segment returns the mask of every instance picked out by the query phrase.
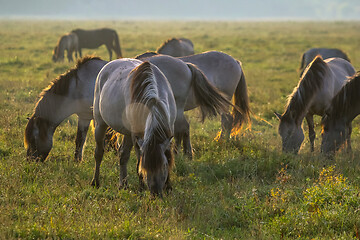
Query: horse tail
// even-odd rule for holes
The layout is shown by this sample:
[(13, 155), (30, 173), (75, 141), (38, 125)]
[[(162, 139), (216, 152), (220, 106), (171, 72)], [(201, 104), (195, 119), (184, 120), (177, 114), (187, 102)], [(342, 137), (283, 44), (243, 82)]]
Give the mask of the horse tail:
[(196, 65), (190, 63), (186, 63), (192, 74), (192, 86), (195, 98), (200, 107), (200, 109), (202, 116), (202, 120), (203, 122), (207, 115), (214, 116), (218, 114), (227, 112), (229, 105), (232, 105), (231, 102), (226, 99), (220, 91), (210, 84), (207, 78), (203, 73)]
[(121, 48), (119, 43), (119, 39), (117, 34), (114, 30), (113, 35), (114, 39), (113, 46), (115, 53), (116, 51), (117, 57), (118, 58), (122, 58), (122, 53)]
[[(244, 122), (250, 122), (250, 116), (251, 112), (249, 104), (249, 100), (246, 81), (245, 76), (243, 70), (239, 82), (235, 90), (233, 102), (234, 105), (232, 113), (233, 119), (233, 131), (239, 131), (241, 128)], [(241, 68), (241, 62), (237, 61), (240, 66)]]

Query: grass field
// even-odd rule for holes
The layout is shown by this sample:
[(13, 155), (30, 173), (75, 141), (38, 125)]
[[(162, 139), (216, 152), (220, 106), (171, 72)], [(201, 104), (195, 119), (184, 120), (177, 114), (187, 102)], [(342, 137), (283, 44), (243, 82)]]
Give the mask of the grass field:
[[(360, 239), (360, 137), (359, 120), (355, 119), (352, 138), (353, 153), (339, 152), (334, 160), (325, 159), (319, 152), (320, 140), (319, 116), (315, 119), (317, 136), (314, 153), (310, 152), (308, 139), (304, 143), (299, 155), (282, 154), (281, 149), (281, 140), (277, 132), (278, 123), (272, 112), (283, 112), (286, 99), (299, 80), (300, 55), (307, 49), (313, 47), (334, 47), (342, 49), (348, 54), (355, 68), (360, 70), (360, 22), (204, 22), (64, 21), (14, 21), (0, 20), (0, 239), (227, 239)], [(51, 59), (52, 51), (59, 37), (74, 28), (95, 28), (104, 26), (117, 29), (124, 57), (131, 57), (148, 50), (155, 50), (165, 39), (176, 36), (189, 38), (193, 41), (196, 53), (211, 50), (223, 51), (242, 61), (248, 87), (253, 115), (252, 130), (246, 130), (236, 139), (225, 142), (213, 141), (220, 127), (219, 117), (200, 123), (197, 111), (187, 113), (191, 126), (191, 137), (194, 149), (194, 159), (190, 161), (180, 155), (176, 157), (176, 166), (172, 174), (173, 191), (162, 199), (151, 199), (148, 191), (139, 193), (134, 152), (129, 163), (129, 190), (118, 190), (119, 171), (117, 158), (114, 152), (105, 153), (101, 171), (101, 188), (95, 189), (90, 186), (94, 164), (94, 147), (93, 132), (89, 131), (83, 162), (73, 163), (74, 144), (76, 133), (76, 117), (72, 116), (59, 127), (54, 136), (54, 146), (47, 161), (43, 163), (28, 162), (23, 144), (24, 129), (39, 94), (55, 77), (72, 67), (73, 63), (53, 63)], [(103, 47), (93, 50), (82, 50), (86, 54), (94, 54), (108, 60), (107, 50)]]

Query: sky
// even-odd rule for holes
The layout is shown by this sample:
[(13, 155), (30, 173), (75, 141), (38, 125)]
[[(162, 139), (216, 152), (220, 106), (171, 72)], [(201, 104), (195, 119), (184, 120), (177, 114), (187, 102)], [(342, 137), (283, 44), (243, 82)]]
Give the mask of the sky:
[(97, 19), (142, 20), (146, 19), (157, 20), (319, 20), (323, 21), (360, 20), (360, 0), (0, 0), (0, 18), (5, 19), (23, 18), (54, 19)]

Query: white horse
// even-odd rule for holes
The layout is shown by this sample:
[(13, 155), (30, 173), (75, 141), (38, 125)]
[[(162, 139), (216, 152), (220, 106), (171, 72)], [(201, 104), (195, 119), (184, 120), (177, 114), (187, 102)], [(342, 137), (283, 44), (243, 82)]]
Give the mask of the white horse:
[(275, 113), (280, 122), (278, 131), (282, 139), (282, 147), (283, 151), (297, 153), (299, 150), (304, 139), (304, 134), (301, 124), (305, 117), (309, 128), (309, 136), (311, 147), (311, 151), (314, 151), (314, 140), (316, 135), (314, 129), (313, 115), (318, 115), (322, 116), (327, 108), (328, 108), (332, 99), (338, 92), (347, 80), (348, 76), (352, 76), (355, 72), (353, 66), (346, 60), (339, 58), (333, 58), (324, 60), (318, 55), (306, 68), (299, 82), (298, 86), (294, 88), (293, 92), (288, 98), (285, 111), (282, 115)]
[(44, 161), (48, 155), (53, 145), (53, 135), (58, 125), (66, 118), (73, 114), (78, 114), (78, 126), (76, 138), (75, 161), (81, 161), (82, 157), (83, 149), (89, 125), (92, 118), (92, 108), (96, 76), (102, 68), (107, 62), (95, 57), (85, 57), (78, 61), (76, 66), (60, 76), (56, 79), (46, 88), (42, 92), (31, 117), (30, 117), (25, 129), (24, 144), (27, 151), (27, 158), (32, 158), (37, 160)]
[(322, 138), (321, 151), (327, 154), (331, 153), (333, 154), (346, 142), (348, 151), (351, 151), (351, 143), (352, 121), (356, 117), (360, 114), (360, 101), (359, 97), (360, 89), (360, 72), (357, 72), (342, 88), (336, 96), (332, 100), (330, 107), (326, 111), (321, 123), (322, 127)]
[[(108, 126), (120, 133), (124, 135), (124, 144), (130, 147), (134, 144), (138, 160), (137, 167), (140, 183), (145, 182), (152, 194), (161, 195), (163, 190), (170, 188), (169, 184), (170, 180), (169, 174), (173, 164), (173, 160), (171, 146), (171, 141), (174, 131), (174, 124), (176, 116), (176, 107), (175, 100), (170, 85), (165, 76), (156, 66), (148, 62), (144, 62), (134, 59), (119, 59), (110, 62), (102, 68), (97, 78), (95, 86), (93, 110), (95, 129), (95, 139), (96, 143), (95, 158), (96, 162), (94, 176), (92, 182), (92, 186), (99, 186), (99, 172), (104, 150), (104, 137)], [(127, 183), (127, 159), (120, 157), (120, 182), (121, 186), (125, 187)]]

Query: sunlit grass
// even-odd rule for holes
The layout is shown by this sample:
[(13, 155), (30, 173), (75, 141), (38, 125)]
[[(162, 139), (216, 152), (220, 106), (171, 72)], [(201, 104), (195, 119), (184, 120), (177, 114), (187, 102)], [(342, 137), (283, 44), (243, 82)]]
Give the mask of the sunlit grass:
[[(359, 218), (360, 166), (358, 157), (360, 146), (359, 120), (355, 120), (353, 127), (353, 153), (339, 152), (333, 161), (319, 154), (320, 136), (317, 124), (316, 152), (310, 153), (308, 139), (304, 143), (299, 155), (281, 154), (281, 145), (277, 130), (278, 123), (273, 111), (283, 112), (286, 99), (299, 80), (300, 55), (309, 47), (337, 47), (347, 52), (357, 70), (360, 66), (360, 24), (356, 22), (214, 22), (76, 21), (2, 21), (0, 23), (0, 111), (0, 237), (6, 239), (128, 239), (272, 239), (291, 238), (318, 239), (359, 238), (360, 225)], [(95, 189), (90, 186), (94, 165), (94, 135), (90, 129), (82, 163), (73, 162), (74, 145), (76, 133), (76, 117), (72, 116), (59, 126), (54, 135), (54, 146), (47, 161), (43, 163), (26, 162), (23, 144), (23, 132), (28, 118), (31, 114), (38, 95), (55, 77), (72, 67), (74, 63), (52, 63), (51, 58), (52, 50), (61, 35), (78, 27), (89, 28), (105, 27), (115, 28), (118, 33), (124, 57), (131, 57), (148, 50), (154, 50), (169, 37), (186, 37), (193, 41), (197, 53), (210, 50), (224, 51), (241, 61), (245, 73), (253, 115), (251, 129), (244, 128), (242, 132), (228, 141), (214, 141), (220, 128), (219, 117), (200, 123), (197, 110), (186, 113), (190, 122), (194, 157), (191, 162), (181, 154), (176, 157), (176, 165), (172, 173), (173, 190), (162, 199), (152, 199), (147, 191), (139, 193), (135, 154), (131, 155), (128, 166), (129, 174), (129, 190), (119, 190), (119, 160), (114, 151), (106, 152), (101, 168), (101, 188)], [(84, 49), (84, 54), (96, 54), (108, 61), (107, 49), (103, 46), (97, 49)]]

